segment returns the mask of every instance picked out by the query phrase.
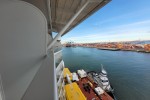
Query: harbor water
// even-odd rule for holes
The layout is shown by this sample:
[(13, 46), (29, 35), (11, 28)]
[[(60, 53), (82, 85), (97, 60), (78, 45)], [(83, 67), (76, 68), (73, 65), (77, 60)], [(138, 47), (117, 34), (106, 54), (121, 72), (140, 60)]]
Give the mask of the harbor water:
[(143, 53), (127, 51), (115, 51), (101, 50), (94, 48), (74, 47), (65, 47), (61, 50), (63, 50), (63, 59), (65, 63), (65, 66), (69, 68), (71, 71), (72, 72), (76, 71), (79, 69), (83, 69), (87, 71), (95, 71), (100, 72), (101, 68), (101, 64), (103, 64), (104, 68), (107, 70), (109, 79), (115, 90), (115, 94), (118, 100), (150, 100), (150, 53)]

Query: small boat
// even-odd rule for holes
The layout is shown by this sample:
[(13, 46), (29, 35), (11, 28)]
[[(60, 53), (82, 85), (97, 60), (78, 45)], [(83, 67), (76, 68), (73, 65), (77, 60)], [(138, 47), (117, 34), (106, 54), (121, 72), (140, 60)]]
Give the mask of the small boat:
[(94, 82), (98, 84), (98, 86), (99, 86), (106, 92), (115, 100), (116, 100), (116, 98), (114, 94), (114, 89), (110, 83), (107, 75), (107, 72), (104, 68), (102, 64), (101, 66), (101, 71), (102, 72), (98, 73), (94, 71), (91, 71), (87, 73), (90, 78), (93, 79)]
[(78, 99), (85, 100), (116, 100), (116, 99), (113, 93), (113, 89), (110, 85), (109, 81), (107, 77), (107, 73), (105, 69), (102, 66), (102, 70), (99, 74), (93, 71), (87, 72), (82, 69), (81, 70), (77, 70), (77, 72), (71, 73), (68, 68), (65, 68), (64, 72), (65, 86), (66, 96), (68, 99), (66, 100), (80, 100)]
[(115, 51), (119, 51), (121, 49), (115, 48), (96, 48), (100, 50), (104, 50)]

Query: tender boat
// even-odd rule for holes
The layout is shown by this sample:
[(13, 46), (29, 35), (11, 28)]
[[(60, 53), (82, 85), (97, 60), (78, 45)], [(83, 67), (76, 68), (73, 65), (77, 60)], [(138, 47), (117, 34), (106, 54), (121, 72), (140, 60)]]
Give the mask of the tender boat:
[(86, 74), (88, 74), (88, 78), (89, 76), (92, 80), (93, 79), (94, 82), (98, 84), (98, 86), (99, 86), (105, 91), (115, 100), (116, 100), (116, 97), (114, 95), (114, 89), (111, 85), (108, 78), (107, 73), (107, 72), (104, 68), (102, 64), (101, 66), (101, 71), (102, 72), (98, 73), (94, 71), (91, 71)]
[(116, 100), (115, 96), (114, 96), (112, 87), (110, 85), (109, 81), (107, 77), (107, 73), (105, 69), (103, 67), (101, 73), (99, 73), (99, 74), (93, 71), (89, 72), (84, 71), (83, 69), (79, 70), (76, 72), (71, 73), (68, 68), (64, 68), (64, 74), (65, 88), (67, 100)]

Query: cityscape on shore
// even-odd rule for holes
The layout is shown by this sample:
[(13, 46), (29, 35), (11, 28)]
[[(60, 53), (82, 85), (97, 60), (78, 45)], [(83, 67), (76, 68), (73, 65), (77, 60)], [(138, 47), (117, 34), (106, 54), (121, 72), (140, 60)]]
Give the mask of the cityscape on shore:
[(63, 46), (68, 47), (86, 47), (95, 48), (105, 50), (119, 51), (117, 50), (132, 51), (141, 52), (150, 53), (150, 41), (127, 41), (125, 42), (108, 42), (92, 43), (78, 43), (68, 42), (64, 44), (63, 45)]

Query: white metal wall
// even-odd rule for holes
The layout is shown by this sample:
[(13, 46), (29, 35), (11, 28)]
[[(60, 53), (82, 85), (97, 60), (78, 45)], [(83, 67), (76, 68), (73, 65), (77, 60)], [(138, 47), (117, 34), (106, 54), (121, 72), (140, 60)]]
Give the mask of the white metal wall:
[[(41, 66), (41, 65), (45, 59), (45, 56), (47, 52), (47, 46), (46, 39), (48, 31), (47, 26), (47, 22), (45, 17), (41, 12), (41, 11), (32, 5), (22, 1), (14, 0), (1, 0), (0, 3), (0, 73), (2, 80), (5, 97), (6, 100), (21, 100), (22, 96), (24, 96), (29, 86), (34, 78), (34, 77), (39, 70)], [(31, 98), (27, 100), (36, 100)], [(41, 83), (36, 83), (42, 85), (42, 81)], [(51, 91), (49, 88), (49, 92)], [(48, 84), (52, 84), (48, 83), (46, 84)]]

